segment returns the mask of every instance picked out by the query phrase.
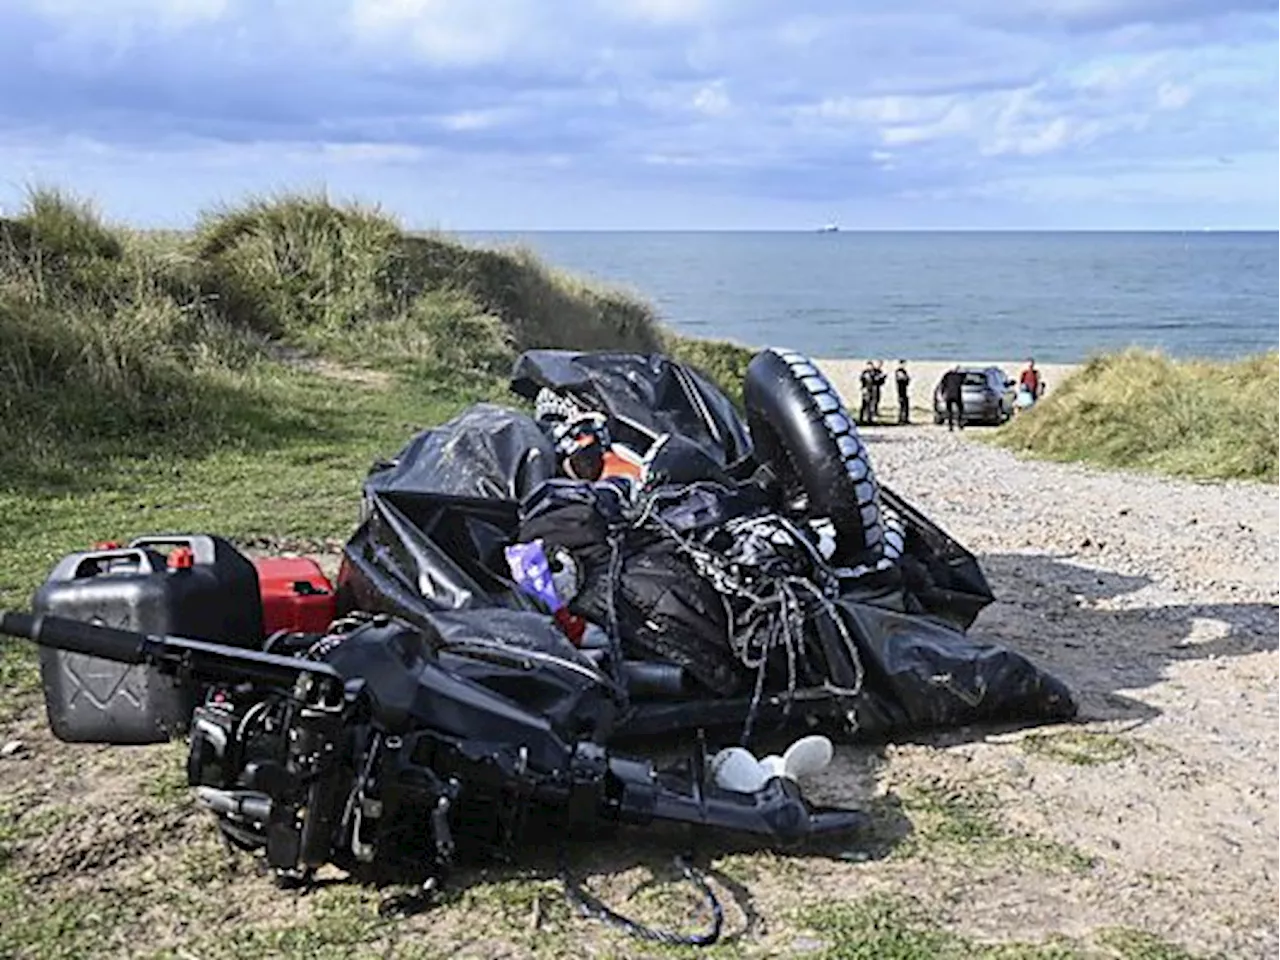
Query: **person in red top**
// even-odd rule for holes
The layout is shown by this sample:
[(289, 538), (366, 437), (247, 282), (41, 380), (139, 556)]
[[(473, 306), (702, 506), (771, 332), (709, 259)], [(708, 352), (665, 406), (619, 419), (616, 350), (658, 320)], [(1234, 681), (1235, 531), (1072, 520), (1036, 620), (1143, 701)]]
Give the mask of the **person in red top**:
[(1044, 385), (1039, 372), (1036, 368), (1034, 359), (1029, 359), (1026, 368), (1022, 371), (1019, 382), (1021, 386), (1025, 388), (1030, 395), (1033, 402), (1039, 399), (1043, 392)]

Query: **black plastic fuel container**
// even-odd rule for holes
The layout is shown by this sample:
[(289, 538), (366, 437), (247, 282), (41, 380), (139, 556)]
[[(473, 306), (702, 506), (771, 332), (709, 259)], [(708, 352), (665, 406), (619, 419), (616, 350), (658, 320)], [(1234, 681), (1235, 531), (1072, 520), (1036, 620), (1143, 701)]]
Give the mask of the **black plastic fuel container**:
[[(262, 611), (256, 571), (252, 563), (228, 542), (212, 535), (160, 535), (140, 538), (126, 547), (71, 554), (60, 561), (33, 598), (33, 611), (152, 634), (165, 634), (255, 648), (263, 641)], [(54, 734), (63, 741), (132, 744), (163, 742), (185, 731), (202, 690), (144, 666), (121, 664), (95, 657), (42, 647), (40, 651), (41, 678), (49, 722)]]

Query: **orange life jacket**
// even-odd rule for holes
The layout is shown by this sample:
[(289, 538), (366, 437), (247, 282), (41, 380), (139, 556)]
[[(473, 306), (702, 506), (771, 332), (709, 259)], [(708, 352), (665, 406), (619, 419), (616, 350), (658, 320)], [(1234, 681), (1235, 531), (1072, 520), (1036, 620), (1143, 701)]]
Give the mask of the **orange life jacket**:
[(602, 478), (620, 476), (639, 481), (643, 475), (643, 468), (637, 457), (630, 451), (619, 445), (615, 444), (605, 453)]

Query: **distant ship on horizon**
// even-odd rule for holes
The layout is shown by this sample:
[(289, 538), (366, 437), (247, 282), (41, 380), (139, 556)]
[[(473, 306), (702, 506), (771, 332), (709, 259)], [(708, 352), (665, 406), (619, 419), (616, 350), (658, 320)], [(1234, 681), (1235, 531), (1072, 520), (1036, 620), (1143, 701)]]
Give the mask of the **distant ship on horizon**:
[(834, 222), (830, 222), (819, 228), (817, 232), (824, 233), (832, 233), (839, 232), (839, 226)]

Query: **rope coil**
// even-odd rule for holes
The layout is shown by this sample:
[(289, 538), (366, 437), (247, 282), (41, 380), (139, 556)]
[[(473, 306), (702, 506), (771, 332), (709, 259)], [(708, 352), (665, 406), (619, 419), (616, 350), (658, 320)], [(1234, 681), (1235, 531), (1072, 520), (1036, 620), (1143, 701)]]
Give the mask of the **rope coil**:
[[(805, 628), (816, 616), (825, 616), (836, 629), (854, 670), (853, 687), (837, 687), (827, 682), (826, 689), (835, 696), (855, 698), (860, 694), (865, 672), (856, 644), (831, 597), (838, 591), (839, 580), (809, 538), (789, 518), (773, 515), (729, 521), (723, 528), (733, 536), (734, 544), (729, 553), (717, 552), (678, 530), (661, 517), (657, 503), (666, 496), (680, 496), (684, 488), (673, 491), (653, 491), (643, 504), (632, 524), (633, 529), (648, 529), (671, 541), (726, 602), (728, 644), (744, 668), (755, 673), (752, 696), (739, 741), (745, 746), (749, 742), (766, 684), (770, 656), (781, 646), (785, 656), (787, 675), (785, 716), (793, 706), (797, 684), (798, 663), (805, 658)], [(810, 576), (799, 576), (778, 547), (799, 548)], [(783, 568), (782, 572), (767, 571), (757, 559), (760, 552)], [(750, 546), (757, 548), (757, 558), (750, 555)]]

